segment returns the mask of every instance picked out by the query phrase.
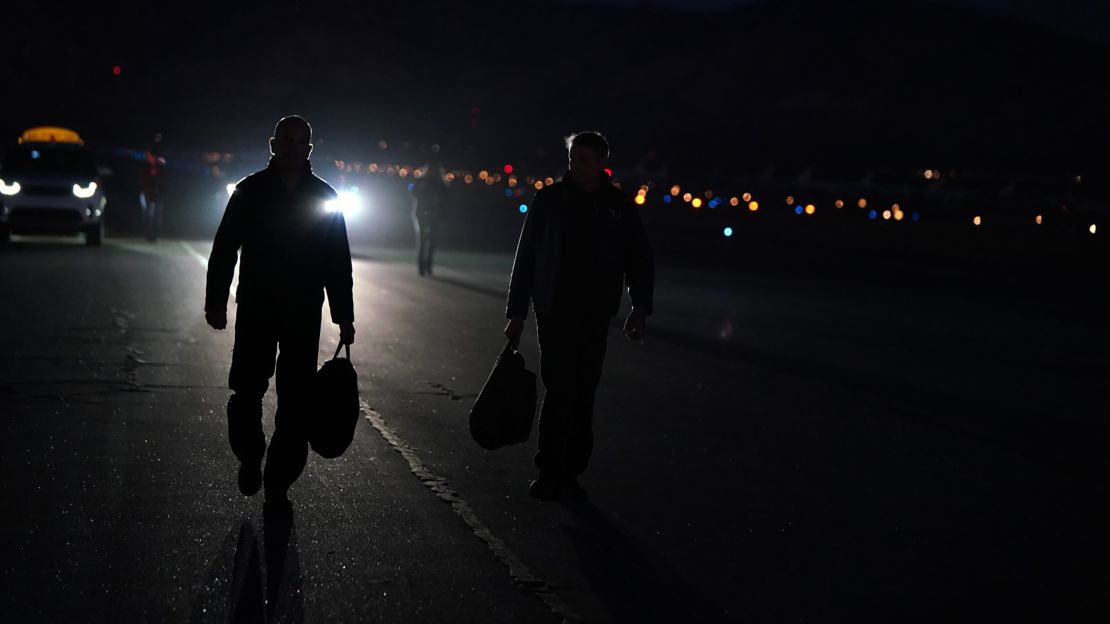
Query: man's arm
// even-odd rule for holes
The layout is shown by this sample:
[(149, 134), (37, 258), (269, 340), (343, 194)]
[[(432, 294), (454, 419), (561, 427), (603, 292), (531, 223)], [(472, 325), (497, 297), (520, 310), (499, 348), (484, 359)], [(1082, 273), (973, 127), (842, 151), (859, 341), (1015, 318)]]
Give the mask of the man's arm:
[(640, 339), (646, 330), (646, 317), (653, 312), (654, 279), (654, 264), (653, 253), (637, 208), (633, 204), (628, 210), (628, 233), (629, 239), (626, 246), (625, 276), (632, 307), (624, 325), (624, 334), (631, 339)]
[(536, 246), (543, 220), (543, 212), (546, 201), (541, 191), (534, 196), (531, 209), (526, 213), (515, 255), (511, 274), (505, 314), (509, 320), (504, 330), (505, 335), (515, 348), (519, 345), (534, 287), (534, 277)]
[(511, 274), (505, 314), (506, 318), (514, 318), (523, 319), (527, 318), (528, 308), (533, 293), (536, 247), (540, 233), (546, 202), (545, 195), (541, 190), (534, 198), (532, 207), (526, 214), (515, 255)]
[(245, 200), (243, 192), (237, 189), (230, 198), (215, 237), (207, 268), (205, 309), (206, 319), (209, 325), (216, 329), (224, 329), (226, 325), (226, 308), (239, 250), (242, 246), (245, 230)]
[(330, 217), (331, 221), (328, 226), (325, 267), (326, 273), (324, 282), (331, 313), (332, 321), (340, 326), (341, 341), (347, 344), (354, 342), (353, 286), (353, 269), (344, 217), (340, 211)]

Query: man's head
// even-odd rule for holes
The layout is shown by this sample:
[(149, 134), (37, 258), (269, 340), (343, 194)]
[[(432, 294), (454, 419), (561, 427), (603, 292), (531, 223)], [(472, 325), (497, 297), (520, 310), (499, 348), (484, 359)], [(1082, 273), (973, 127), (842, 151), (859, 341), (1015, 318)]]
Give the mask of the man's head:
[(311, 126), (301, 116), (292, 115), (281, 118), (275, 126), (273, 136), (269, 142), (276, 166), (284, 170), (291, 171), (299, 170), (308, 159), (312, 149), (311, 137), (312, 133)]
[(608, 161), (609, 153), (609, 146), (605, 137), (598, 132), (590, 131), (576, 133), (566, 137), (565, 141), (568, 151), (569, 168), (573, 181), (581, 185), (591, 185), (599, 179)]

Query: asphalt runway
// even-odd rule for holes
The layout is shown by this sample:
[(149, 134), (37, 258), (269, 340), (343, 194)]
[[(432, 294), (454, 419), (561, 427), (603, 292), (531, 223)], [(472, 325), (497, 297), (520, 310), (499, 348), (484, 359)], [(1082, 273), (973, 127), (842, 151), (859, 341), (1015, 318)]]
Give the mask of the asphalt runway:
[[(353, 447), (337, 461), (314, 456), (291, 494), (296, 509), (291, 524), (262, 517), (260, 500), (239, 495), (223, 417), (232, 334), (207, 328), (202, 311), (207, 241), (166, 239), (159, 243), (110, 236), (102, 248), (85, 248), (78, 239), (17, 238), (0, 253), (0, 421), (3, 427), (0, 523), (3, 533), (1, 613), (5, 621), (117, 621), (644, 622), (961, 621), (966, 620), (1107, 621), (1106, 448), (1107, 311), (1096, 266), (1024, 272), (1002, 262), (970, 268), (905, 257), (784, 267), (773, 255), (739, 266), (662, 265), (655, 309), (644, 341), (625, 341), (614, 322), (596, 413), (597, 450), (583, 481), (585, 500), (544, 504), (527, 497), (533, 441), (487, 453), (468, 437), (467, 412), (502, 346), (504, 290), (511, 258), (503, 253), (443, 251), (433, 278), (421, 279), (405, 248), (355, 248), (356, 344), (351, 348), (364, 404)], [(319, 361), (331, 356), (339, 329), (325, 321)], [(521, 347), (533, 371), (539, 363), (532, 323)]]

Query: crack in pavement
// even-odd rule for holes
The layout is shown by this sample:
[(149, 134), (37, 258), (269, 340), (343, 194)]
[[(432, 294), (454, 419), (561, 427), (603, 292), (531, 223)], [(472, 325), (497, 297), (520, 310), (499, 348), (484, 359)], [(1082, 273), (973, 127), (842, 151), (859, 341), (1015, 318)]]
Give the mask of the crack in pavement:
[(449, 398), (453, 401), (459, 401), (468, 398), (476, 398), (478, 394), (461, 394), (446, 386), (437, 382), (426, 381), (425, 384), (434, 389), (432, 392), (421, 392), (418, 394), (429, 394), (439, 396), (445, 396)]
[(470, 527), (476, 537), (485, 542), (498, 560), (507, 567), (513, 584), (520, 590), (541, 600), (553, 616), (564, 622), (584, 622), (583, 618), (554, 591), (553, 587), (531, 572), (515, 553), (482, 522), (466, 501), (448, 487), (448, 481), (427, 469), (414, 450), (389, 427), (382, 416), (371, 408), (365, 400), (360, 400), (361, 410), (364, 416), (392, 448), (405, 459), (414, 475), (439, 498), (450, 505), (455, 513)]

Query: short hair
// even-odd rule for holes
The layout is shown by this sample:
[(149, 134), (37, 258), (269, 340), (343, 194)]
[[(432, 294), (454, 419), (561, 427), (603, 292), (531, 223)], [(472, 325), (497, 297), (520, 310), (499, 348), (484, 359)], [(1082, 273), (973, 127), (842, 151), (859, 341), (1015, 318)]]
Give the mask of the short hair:
[(573, 133), (563, 138), (568, 151), (575, 145), (591, 148), (599, 159), (609, 157), (610, 151), (608, 140), (599, 132), (595, 131), (585, 131), (581, 132)]
[(273, 137), (277, 137), (278, 135), (283, 129), (295, 124), (303, 125), (308, 131), (310, 138), (312, 133), (312, 129), (309, 123), (302, 117), (298, 115), (291, 115), (281, 118), (275, 125), (273, 133)]

